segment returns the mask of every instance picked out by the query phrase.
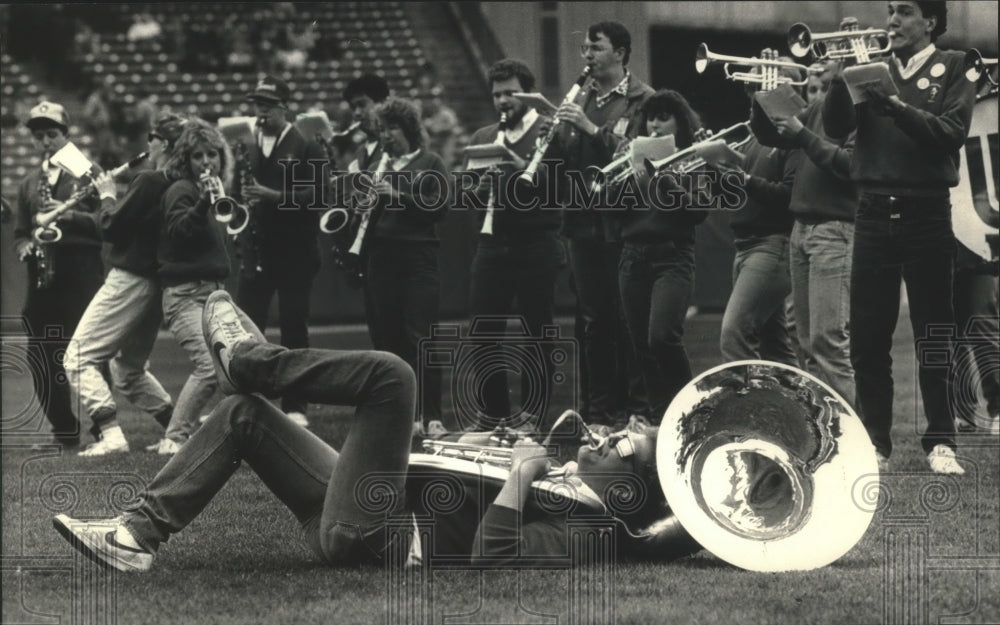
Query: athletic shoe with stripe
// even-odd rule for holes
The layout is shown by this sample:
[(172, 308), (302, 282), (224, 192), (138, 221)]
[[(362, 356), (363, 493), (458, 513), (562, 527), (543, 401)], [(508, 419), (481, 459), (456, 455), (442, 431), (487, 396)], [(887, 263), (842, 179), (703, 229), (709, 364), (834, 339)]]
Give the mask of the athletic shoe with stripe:
[(213, 360), (220, 390), (227, 395), (240, 392), (239, 388), (230, 375), (229, 369), (234, 347), (245, 341), (266, 342), (264, 335), (249, 317), (235, 305), (227, 291), (220, 290), (213, 293), (207, 298), (203, 313), (202, 322), (203, 335)]
[(115, 537), (121, 525), (119, 518), (93, 521), (77, 520), (61, 513), (53, 518), (53, 526), (74, 548), (98, 564), (125, 572), (144, 572), (150, 569), (155, 556), (144, 549), (121, 544)]

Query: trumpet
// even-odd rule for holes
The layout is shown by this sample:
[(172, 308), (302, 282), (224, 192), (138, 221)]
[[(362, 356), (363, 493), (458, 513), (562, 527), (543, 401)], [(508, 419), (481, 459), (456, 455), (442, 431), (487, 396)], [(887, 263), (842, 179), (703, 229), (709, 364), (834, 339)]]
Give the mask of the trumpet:
[[(696, 52), (695, 69), (699, 74), (704, 72), (710, 63), (723, 63), (725, 75), (727, 79), (741, 82), (761, 85), (762, 90), (769, 90), (781, 84), (788, 84), (794, 86), (801, 86), (806, 84), (807, 78), (797, 81), (790, 77), (778, 75), (778, 71), (783, 68), (797, 70), (807, 77), (811, 70), (804, 65), (792, 62), (754, 57), (741, 57), (718, 54), (710, 51), (705, 43), (701, 43)], [(730, 65), (743, 66), (762, 69), (759, 74), (751, 71), (730, 71)]]
[[(886, 54), (891, 50), (891, 44), (888, 32), (883, 29), (873, 28), (861, 30), (855, 18), (845, 18), (841, 23), (841, 30), (833, 32), (813, 34), (805, 23), (796, 23), (789, 30), (787, 38), (789, 48), (793, 56), (800, 59), (812, 52), (820, 60), (835, 60), (853, 58), (859, 64), (871, 63), (871, 57)], [(826, 44), (831, 42), (847, 43), (848, 46), (839, 45), (831, 47)]]
[(247, 207), (226, 194), (223, 183), (220, 177), (212, 174), (210, 168), (206, 168), (200, 178), (200, 184), (209, 192), (209, 200), (215, 215), (216, 221), (227, 225), (227, 232), (231, 235), (236, 235), (243, 231), (249, 222), (249, 211)]
[[(37, 243), (54, 243), (60, 241), (63, 235), (61, 229), (54, 223), (64, 212), (74, 207), (97, 191), (96, 185), (92, 182), (75, 192), (72, 196), (51, 210), (38, 216), (37, 221), (38, 226), (33, 232), (33, 237)], [(134, 158), (108, 172), (111, 177), (115, 178), (131, 168), (140, 164), (149, 156), (148, 152), (142, 152)]]
[(998, 65), (998, 58), (984, 58), (978, 49), (972, 48), (966, 54), (964, 60), (964, 65), (966, 69), (966, 78), (971, 82), (977, 83), (985, 74), (989, 83), (995, 88), (998, 86), (998, 80), (994, 77), (992, 72)]
[[(531, 160), (524, 171), (519, 177), (528, 182), (533, 182), (535, 174), (550, 144), (555, 137), (559, 125), (554, 119), (546, 135), (538, 140), (536, 144), (536, 148)], [(562, 104), (564, 105), (574, 101), (578, 95), (590, 74), (592, 68), (588, 65), (583, 70), (574, 84), (563, 99)]]
[[(493, 185), (490, 184), (485, 216), (480, 233), (486, 235), (493, 235), (493, 220), (495, 208), (495, 201)], [(498, 124), (498, 133), (494, 143), (498, 145), (503, 145), (505, 140), (506, 135), (507, 113), (502, 111)], [(495, 168), (490, 169), (494, 171), (499, 171)]]
[[(425, 453), (445, 457), (454, 458), (510, 469), (512, 464), (513, 444), (532, 435), (531, 433), (508, 429), (501, 425), (496, 428), (490, 436), (491, 444), (487, 445), (457, 441), (425, 440), (422, 444)], [(541, 443), (553, 453), (557, 444), (571, 442), (575, 445), (585, 445), (594, 450), (599, 449), (606, 444), (609, 436), (597, 433), (585, 424), (579, 414), (572, 410), (566, 410), (554, 423), (549, 434)], [(569, 431), (568, 435), (558, 431), (564, 424)]]
[(743, 122), (729, 127), (716, 133), (705, 139), (697, 142), (688, 147), (660, 160), (645, 159), (644, 164), (647, 173), (651, 177), (662, 171), (671, 171), (677, 174), (687, 174), (705, 165), (705, 159), (699, 155), (699, 151), (711, 142), (725, 140), (729, 147), (734, 150), (738, 150), (747, 144), (754, 137), (749, 126), (749, 122)]
[(628, 145), (621, 156), (617, 157), (604, 167), (600, 171), (591, 186), (591, 192), (596, 194), (606, 187), (611, 187), (623, 183), (627, 178), (635, 173), (634, 169), (632, 165), (634, 139)]

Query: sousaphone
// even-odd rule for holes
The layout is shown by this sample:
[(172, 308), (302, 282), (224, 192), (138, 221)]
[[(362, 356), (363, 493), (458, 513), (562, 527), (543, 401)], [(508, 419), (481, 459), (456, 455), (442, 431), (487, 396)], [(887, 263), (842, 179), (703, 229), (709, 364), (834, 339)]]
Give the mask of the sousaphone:
[(671, 403), (660, 425), (657, 444), (657, 471), (669, 505), (685, 529), (708, 551), (733, 565), (756, 571), (807, 570), (825, 566), (847, 553), (862, 537), (870, 524), (875, 508), (855, 497), (860, 488), (879, 484), (876, 454), (863, 425), (853, 409), (827, 385), (795, 367), (757, 360), (728, 363), (705, 372), (684, 387)]

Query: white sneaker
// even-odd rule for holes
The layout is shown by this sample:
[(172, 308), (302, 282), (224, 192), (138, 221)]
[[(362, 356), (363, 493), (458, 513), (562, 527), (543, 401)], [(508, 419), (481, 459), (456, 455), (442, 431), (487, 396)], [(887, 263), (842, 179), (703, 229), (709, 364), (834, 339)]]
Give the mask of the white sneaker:
[(158, 455), (166, 455), (171, 456), (177, 453), (181, 449), (182, 444), (168, 438), (164, 438), (159, 443), (156, 451)]
[(450, 432), (447, 429), (440, 420), (430, 420), (426, 427), (426, 438), (438, 439)]
[(877, 461), (878, 465), (879, 473), (887, 473), (889, 470), (889, 458), (885, 456), (878, 452), (876, 452)]
[(229, 368), (235, 346), (245, 341), (266, 342), (264, 335), (248, 316), (236, 306), (227, 292), (223, 290), (213, 292), (207, 299), (202, 314), (202, 329), (204, 338), (212, 358), (220, 390), (225, 394), (230, 395), (240, 391), (230, 375)]
[(150, 569), (155, 555), (141, 548), (132, 547), (115, 540), (118, 530), (129, 531), (120, 524), (120, 519), (107, 519), (95, 521), (84, 521), (73, 519), (62, 513), (53, 518), (53, 526), (73, 547), (98, 564), (125, 572), (143, 572)]
[(966, 471), (959, 465), (954, 451), (945, 445), (939, 444), (934, 447), (928, 456), (928, 459), (931, 470), (936, 473), (943, 474), (963, 475)]
[(78, 454), (78, 456), (89, 457), (102, 456), (117, 453), (128, 453), (130, 449), (129, 445), (122, 432), (119, 426), (102, 432), (102, 439), (90, 445)]
[(305, 414), (301, 412), (297, 411), (293, 411), (286, 414), (296, 425), (303, 427), (309, 427), (309, 422)]

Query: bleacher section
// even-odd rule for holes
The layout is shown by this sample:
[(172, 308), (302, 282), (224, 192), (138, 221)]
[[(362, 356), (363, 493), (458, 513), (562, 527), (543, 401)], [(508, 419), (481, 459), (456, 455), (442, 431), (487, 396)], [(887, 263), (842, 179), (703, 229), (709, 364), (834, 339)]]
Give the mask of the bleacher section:
[[(340, 58), (322, 62), (309, 60), (303, 69), (286, 72), (296, 108), (308, 107), (318, 103), (331, 104), (338, 100), (346, 83), (366, 71), (381, 72), (397, 94), (408, 97), (418, 97), (415, 80), (417, 69), (426, 61), (407, 19), (398, 3), (340, 3), (336, 5), (301, 5), (290, 20), (295, 28), (302, 28), (314, 22), (320, 38), (338, 38), (342, 54)], [(253, 72), (186, 72), (179, 69), (181, 60), (178, 54), (168, 54), (160, 41), (128, 42), (123, 31), (105, 38), (100, 55), (87, 54), (83, 60), (84, 68), (98, 80), (107, 75), (115, 76), (115, 90), (127, 105), (135, 100), (135, 91), (140, 89), (156, 96), (158, 106), (167, 105), (180, 112), (195, 113), (207, 118), (248, 114), (250, 109), (244, 98), (256, 83), (257, 75)], [(199, 4), (197, 11), (183, 5), (149, 5), (153, 17), (162, 23), (174, 16), (182, 21), (199, 20), (209, 23), (220, 23), (229, 15), (240, 15), (239, 5)], [(121, 10), (135, 11), (134, 7)]]
[[(15, 201), (18, 183), (27, 173), (29, 168), (38, 162), (36, 150), (30, 133), (19, 116), (23, 112), (16, 109), (18, 101), (23, 100), (28, 108), (38, 102), (44, 95), (22, 66), (14, 61), (10, 56), (5, 53), (0, 56), (0, 85), (2, 85), (2, 97), (0, 97), (0, 116), (4, 121), (4, 125), (0, 131), (0, 149), (2, 153), (0, 164), (0, 192), (10, 202)], [(76, 123), (72, 123), (70, 130), (76, 144), (86, 153), (91, 143), (91, 138), (87, 135), (83, 134)], [(71, 115), (71, 122), (76, 122)]]

